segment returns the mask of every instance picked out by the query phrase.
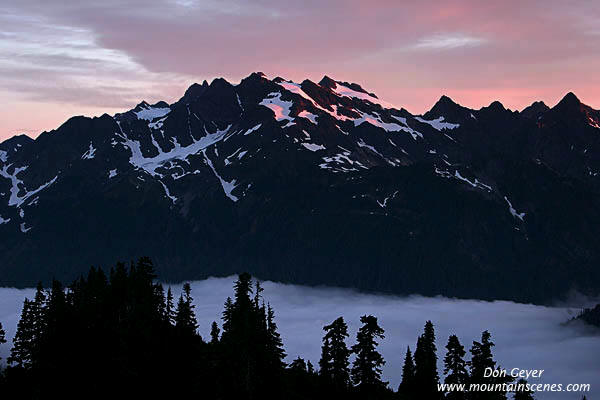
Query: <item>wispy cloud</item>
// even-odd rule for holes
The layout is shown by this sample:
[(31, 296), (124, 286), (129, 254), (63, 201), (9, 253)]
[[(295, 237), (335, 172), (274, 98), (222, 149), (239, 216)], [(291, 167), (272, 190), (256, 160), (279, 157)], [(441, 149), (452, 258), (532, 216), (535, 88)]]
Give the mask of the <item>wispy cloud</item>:
[(418, 49), (447, 50), (466, 47), (476, 47), (487, 43), (487, 39), (479, 37), (471, 36), (459, 33), (454, 33), (450, 34), (437, 34), (419, 39), (417, 43), (410, 47)]

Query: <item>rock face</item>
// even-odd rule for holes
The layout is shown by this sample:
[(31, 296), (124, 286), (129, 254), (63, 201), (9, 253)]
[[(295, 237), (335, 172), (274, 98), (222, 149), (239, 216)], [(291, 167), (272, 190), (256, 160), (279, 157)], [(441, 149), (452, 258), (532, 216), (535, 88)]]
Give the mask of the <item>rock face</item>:
[(600, 113), (581, 103), (571, 92), (553, 109), (536, 102), (521, 113), (505, 109), (498, 101), (478, 110), (464, 108), (444, 95), (430, 111), (419, 117), (394, 107), (357, 85), (325, 77), (318, 84), (307, 80), (297, 83), (253, 73), (235, 86), (222, 79), (192, 85), (177, 103), (140, 104), (126, 113), (95, 118), (73, 117), (54, 131), (42, 133), (35, 141), (21, 135), (0, 143), (0, 284), (6, 286), (33, 286), (38, 280), (73, 279), (92, 265), (105, 266), (142, 255), (153, 257), (161, 280), (183, 280), (248, 271), (262, 278), (296, 283), (337, 285), (402, 294), (408, 293), (543, 302), (575, 289), (588, 294), (600, 292)]

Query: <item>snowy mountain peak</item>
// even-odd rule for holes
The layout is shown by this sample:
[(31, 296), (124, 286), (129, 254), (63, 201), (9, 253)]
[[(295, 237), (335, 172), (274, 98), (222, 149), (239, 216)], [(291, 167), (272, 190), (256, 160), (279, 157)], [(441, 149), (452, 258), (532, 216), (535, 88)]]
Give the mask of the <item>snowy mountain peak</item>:
[[(265, 278), (287, 276), (319, 277), (324, 264), (333, 278), (344, 268), (376, 290), (403, 291), (404, 282), (421, 282), (419, 270), (436, 277), (441, 253), (448, 262), (443, 273), (473, 273), (482, 292), (496, 293), (501, 273), (488, 283), (489, 272), (514, 266), (532, 282), (535, 270), (552, 271), (556, 264), (587, 273), (600, 261), (600, 235), (589, 235), (600, 222), (600, 153), (598, 112), (588, 107), (575, 115), (537, 103), (518, 113), (507, 112), (499, 102), (477, 111), (461, 106), (445, 95), (422, 117), (394, 107), (358, 85), (325, 77), (318, 84), (307, 79), (299, 83), (280, 77), (272, 79), (255, 72), (234, 85), (221, 78), (189, 86), (180, 100), (173, 103), (144, 101), (124, 113), (96, 118), (73, 117), (54, 131), (42, 134), (35, 140), (19, 136), (0, 143), (0, 274), (7, 279), (23, 279), (33, 275), (28, 267), (44, 260), (31, 260), (32, 250), (46, 247), (61, 259), (55, 263), (77, 272), (72, 260), (103, 262), (85, 257), (107, 248), (112, 255), (150, 255), (169, 266), (161, 271), (167, 276), (188, 279), (189, 265), (198, 265), (203, 274), (233, 272), (241, 260), (252, 260), (248, 265), (265, 273)], [(542, 120), (527, 117), (543, 112)], [(276, 263), (286, 253), (286, 264)], [(536, 265), (540, 268), (528, 270), (523, 265)], [(377, 260), (365, 255), (384, 254)], [(582, 250), (569, 252), (570, 245)]]

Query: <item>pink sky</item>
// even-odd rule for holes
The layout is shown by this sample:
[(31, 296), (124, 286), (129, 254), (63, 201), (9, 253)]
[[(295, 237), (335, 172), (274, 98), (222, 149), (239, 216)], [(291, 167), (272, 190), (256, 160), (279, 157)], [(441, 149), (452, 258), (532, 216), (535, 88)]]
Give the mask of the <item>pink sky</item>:
[(293, 2), (269, 0), (178, 0), (88, 1), (4, 0), (0, 6), (0, 140), (22, 132), (36, 137), (41, 131), (54, 129), (72, 115), (97, 115), (125, 110), (143, 100), (172, 102), (179, 98), (189, 84), (222, 76), (234, 83), (254, 71), (262, 71), (271, 77), (280, 76), (300, 82), (306, 78), (318, 81), (324, 74), (339, 80), (356, 82), (385, 100), (414, 113), (424, 113), (444, 93), (467, 107), (480, 108), (498, 99), (510, 109), (521, 109), (536, 100), (542, 100), (552, 106), (568, 91), (574, 91), (581, 100), (595, 108), (600, 108), (600, 9), (594, 0), (565, 2), (560, 0), (487, 2), (477, 1), (422, 1), (418, 2), (342, 0)]

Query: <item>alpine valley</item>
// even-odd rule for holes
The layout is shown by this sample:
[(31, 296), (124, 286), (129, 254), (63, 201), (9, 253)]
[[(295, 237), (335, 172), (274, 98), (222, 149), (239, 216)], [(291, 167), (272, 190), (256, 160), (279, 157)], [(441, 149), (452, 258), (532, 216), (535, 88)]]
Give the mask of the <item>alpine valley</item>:
[(192, 280), (247, 271), (262, 279), (313, 285), (325, 284), (398, 294), (415, 293), (485, 299), (504, 299), (542, 303), (565, 296), (572, 290), (596, 296), (600, 291), (600, 112), (585, 105), (571, 92), (552, 108), (539, 101), (519, 112), (506, 109), (498, 101), (478, 110), (464, 108), (443, 95), (428, 113), (417, 116), (386, 103), (354, 83), (339, 82), (325, 76), (318, 84), (308, 80), (298, 83), (254, 73), (235, 85), (221, 79), (192, 85), (177, 103), (140, 104), (123, 114), (71, 118), (56, 130), (41, 133), (35, 140), (19, 135), (0, 143), (0, 286), (33, 286), (39, 279), (47, 283), (54, 277), (68, 282), (88, 270), (90, 265), (105, 266), (147, 255), (154, 261), (160, 279), (167, 281)]

